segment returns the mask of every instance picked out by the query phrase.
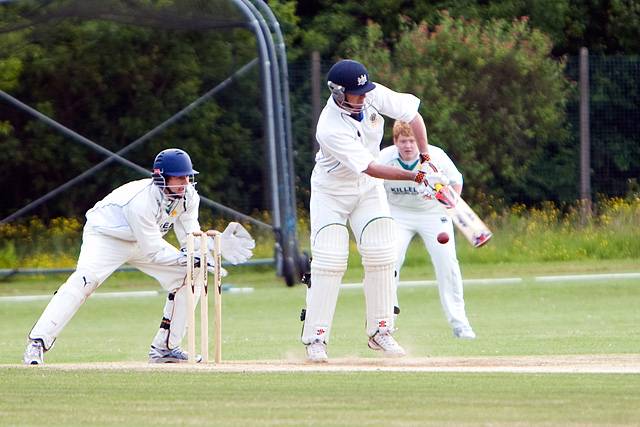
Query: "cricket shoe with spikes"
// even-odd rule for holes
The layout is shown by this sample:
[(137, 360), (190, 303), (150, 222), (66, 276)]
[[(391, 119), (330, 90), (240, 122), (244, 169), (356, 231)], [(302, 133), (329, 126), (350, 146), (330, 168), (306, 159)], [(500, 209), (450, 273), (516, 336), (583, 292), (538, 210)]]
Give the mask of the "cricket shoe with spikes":
[(328, 362), (328, 356), (326, 350), (326, 344), (320, 340), (316, 340), (310, 344), (306, 345), (307, 361), (313, 363), (324, 363)]
[(373, 336), (369, 338), (368, 345), (371, 350), (382, 351), (385, 356), (392, 357), (401, 357), (406, 355), (405, 351), (397, 342), (394, 338), (389, 331), (382, 331), (378, 330)]
[[(169, 349), (159, 349), (153, 346), (152, 345), (149, 354), (149, 363), (188, 363), (188, 353), (183, 351), (179, 346), (171, 350)], [(195, 358), (196, 362), (199, 363), (203, 360), (201, 355), (196, 355)]]
[(40, 365), (44, 364), (44, 346), (42, 340), (37, 339), (35, 340), (30, 340), (26, 348), (24, 353), (23, 360), (24, 364), (29, 365)]

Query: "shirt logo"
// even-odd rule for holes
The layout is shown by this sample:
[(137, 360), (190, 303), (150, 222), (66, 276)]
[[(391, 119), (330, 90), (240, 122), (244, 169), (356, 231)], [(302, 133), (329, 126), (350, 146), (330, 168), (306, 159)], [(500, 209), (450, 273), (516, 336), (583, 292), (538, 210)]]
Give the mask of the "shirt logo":
[(367, 77), (364, 73), (363, 75), (360, 75), (357, 79), (357, 84), (358, 86), (362, 86), (366, 84), (367, 82)]
[(368, 124), (370, 128), (375, 129), (383, 125), (384, 121), (384, 120), (380, 114), (376, 114), (376, 112), (372, 112), (368, 117)]
[(394, 194), (403, 195), (416, 195), (417, 193), (417, 189), (416, 191), (415, 186), (411, 185), (413, 186), (397, 187), (390, 187), (390, 191)]
[(160, 232), (163, 234), (167, 233), (171, 228), (173, 224), (170, 222), (165, 222), (164, 224), (160, 225)]

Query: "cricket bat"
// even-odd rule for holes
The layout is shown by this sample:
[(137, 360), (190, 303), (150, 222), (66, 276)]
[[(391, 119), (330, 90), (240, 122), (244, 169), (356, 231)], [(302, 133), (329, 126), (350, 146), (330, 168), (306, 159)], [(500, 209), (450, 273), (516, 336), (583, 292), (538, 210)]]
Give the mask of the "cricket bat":
[(488, 242), (492, 236), (492, 232), (465, 201), (449, 186), (436, 185), (436, 199), (444, 205), (446, 211), (457, 228), (472, 245), (477, 248), (482, 246)]

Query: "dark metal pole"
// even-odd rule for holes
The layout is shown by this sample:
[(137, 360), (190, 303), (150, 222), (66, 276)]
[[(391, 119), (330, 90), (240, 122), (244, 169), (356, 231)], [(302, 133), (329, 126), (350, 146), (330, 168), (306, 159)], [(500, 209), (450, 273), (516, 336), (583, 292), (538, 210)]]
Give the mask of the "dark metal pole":
[(269, 176), (272, 193), (273, 225), (274, 232), (279, 232), (281, 225), (281, 218), (279, 202), (278, 174), (277, 169), (277, 155), (275, 143), (275, 139), (273, 99), (273, 92), (271, 84), (272, 80), (269, 53), (265, 38), (258, 20), (244, 0), (231, 0), (245, 17), (248, 22), (248, 28), (253, 32), (257, 42), (257, 48), (260, 60), (261, 79), (263, 91), (263, 100), (264, 122), (265, 130), (264, 134), (268, 149)]
[(318, 51), (313, 51), (311, 55), (311, 98), (312, 114), (311, 135), (311, 139), (313, 146), (312, 160), (315, 160), (315, 154), (319, 149), (319, 145), (315, 137), (316, 126), (321, 112), (321, 83), (322, 79), (321, 74), (321, 66), (320, 55)]
[(584, 225), (590, 220), (592, 212), (591, 187), (590, 143), (589, 98), (589, 66), (588, 49), (583, 46), (580, 50), (580, 61), (579, 65), (580, 75), (580, 156), (580, 186), (581, 220)]
[(271, 49), (272, 73), (275, 94), (274, 99), (274, 108), (276, 112), (276, 126), (277, 134), (280, 138), (278, 145), (278, 156), (282, 187), (280, 197), (282, 220), (281, 236), (282, 263), (277, 264), (282, 267), (279, 271), (285, 278), (288, 286), (298, 282), (302, 271), (306, 271), (306, 257), (301, 257), (298, 250), (294, 162), (293, 136), (292, 132), (289, 93), (288, 66), (284, 39), (277, 19), (267, 4), (262, 0), (250, 0), (256, 6), (254, 11), (263, 25), (265, 37)]

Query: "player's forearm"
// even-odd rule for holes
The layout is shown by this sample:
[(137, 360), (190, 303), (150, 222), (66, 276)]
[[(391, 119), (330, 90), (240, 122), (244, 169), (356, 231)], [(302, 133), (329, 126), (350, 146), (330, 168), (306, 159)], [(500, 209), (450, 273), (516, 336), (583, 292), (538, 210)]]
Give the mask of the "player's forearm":
[(373, 177), (378, 178), (390, 180), (409, 180), (414, 181), (416, 177), (417, 173), (415, 172), (380, 164), (374, 161), (369, 164), (367, 168), (363, 172)]
[(184, 258), (184, 254), (182, 253), (176, 248), (167, 243), (167, 245), (154, 252), (147, 255), (152, 263), (158, 265), (172, 266), (176, 265), (180, 265), (180, 261)]
[(182, 248), (186, 246), (186, 239), (188, 234), (200, 230), (200, 226), (198, 220), (191, 215), (185, 213), (178, 218), (174, 225), (174, 231), (180, 246)]
[(419, 151), (422, 154), (428, 153), (428, 139), (426, 127), (423, 118), (418, 112), (412, 121), (408, 123), (411, 127), (412, 131), (417, 143)]

